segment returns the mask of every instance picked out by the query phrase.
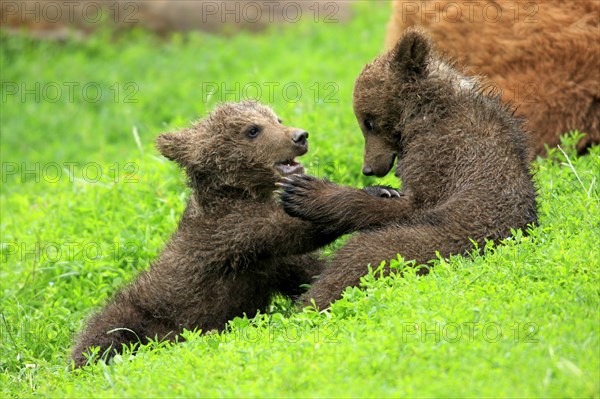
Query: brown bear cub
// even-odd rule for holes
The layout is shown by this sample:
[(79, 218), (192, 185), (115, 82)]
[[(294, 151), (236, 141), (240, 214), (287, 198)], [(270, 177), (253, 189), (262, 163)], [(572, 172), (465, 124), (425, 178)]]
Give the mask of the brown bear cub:
[(359, 190), (307, 176), (287, 177), (282, 184), (281, 198), (285, 209), (289, 214), (323, 226), (324, 231), (337, 236), (362, 230), (337, 252), (331, 263), (304, 298), (304, 304), (308, 305), (313, 297), (318, 308), (325, 308), (338, 298), (346, 287), (357, 285), (368, 270), (367, 265), (375, 267), (400, 255), (421, 265), (436, 258), (436, 251), (444, 257), (454, 254), (463, 254), (473, 248), (471, 239), (480, 245), (487, 240), (498, 241), (511, 235), (511, 229), (526, 229), (528, 225), (537, 223), (536, 192), (527, 160), (526, 137), (522, 129), (522, 121), (514, 117), (511, 109), (502, 104), (498, 95), (487, 93), (473, 80), (466, 78), (449, 63), (435, 55), (430, 39), (421, 29), (407, 29), (395, 48), (365, 67), (356, 82), (354, 93), (354, 110), (365, 139), (364, 174), (382, 177), (390, 171), (397, 157), (396, 176), (402, 180), (402, 191), (381, 190), (381, 197), (370, 196)]
[(321, 233), (319, 226), (288, 216), (274, 198), (275, 184), (284, 176), (303, 172), (303, 166), (294, 160), (307, 152), (308, 132), (283, 125), (271, 109), (254, 102), (222, 104), (199, 124), (179, 132), (163, 134), (157, 138), (158, 149), (166, 157), (178, 163), (187, 173), (192, 194), (177, 229), (159, 258), (129, 286), (118, 293), (113, 301), (91, 319), (79, 338), (72, 354), (75, 367), (85, 366), (90, 347), (100, 347), (100, 353), (107, 359), (122, 351), (124, 345), (155, 339), (172, 341), (183, 329), (222, 330), (228, 321), (237, 316), (253, 317), (260, 310), (265, 310), (275, 292), (297, 297), (303, 292), (301, 285), (309, 283), (322, 271), (322, 262), (313, 251), (331, 241), (333, 237)]

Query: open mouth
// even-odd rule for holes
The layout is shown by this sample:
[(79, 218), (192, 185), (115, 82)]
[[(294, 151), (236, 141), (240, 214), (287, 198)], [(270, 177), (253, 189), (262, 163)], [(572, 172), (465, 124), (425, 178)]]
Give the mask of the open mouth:
[(304, 174), (304, 166), (298, 162), (293, 159), (289, 159), (282, 162), (275, 163), (275, 168), (282, 176), (286, 176), (296, 174)]

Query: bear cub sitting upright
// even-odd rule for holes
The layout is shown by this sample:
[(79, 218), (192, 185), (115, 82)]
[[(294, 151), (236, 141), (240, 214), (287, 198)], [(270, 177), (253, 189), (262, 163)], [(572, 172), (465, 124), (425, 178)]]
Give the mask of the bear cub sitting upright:
[(311, 283), (313, 276), (321, 273), (323, 265), (317, 254), (311, 252), (333, 240), (310, 223), (288, 216), (274, 199), (275, 184), (284, 176), (304, 172), (304, 167), (294, 159), (306, 153), (308, 148), (306, 131), (283, 125), (271, 109), (252, 101), (222, 104), (206, 118), (191, 128), (158, 136), (157, 147), (165, 157), (178, 163), (187, 173), (192, 193), (177, 229), (159, 258), (129, 286), (118, 293), (113, 301), (91, 319), (79, 338), (71, 356), (76, 367), (87, 365), (90, 347), (99, 347), (101, 356), (108, 359), (121, 352), (124, 345), (156, 339), (172, 340), (185, 329), (222, 330), (230, 319), (246, 314), (249, 318), (267, 307), (274, 292), (296, 297), (302, 293), (301, 285)]
[(497, 242), (510, 236), (512, 228), (526, 230), (528, 226), (537, 224), (536, 191), (529, 168), (525, 134), (521, 120), (515, 117), (511, 108), (501, 103), (499, 95), (483, 90), (475, 80), (467, 77), (437, 54), (428, 35), (417, 27), (406, 30), (394, 49), (379, 57), (364, 68), (356, 82), (354, 92), (354, 111), (365, 140), (363, 174), (383, 177), (393, 170), (402, 183), (400, 193), (390, 189), (381, 192), (381, 198), (366, 195), (363, 191), (307, 176), (293, 176), (281, 182), (283, 206), (289, 214), (321, 226), (331, 234), (342, 235), (361, 230), (344, 245), (304, 298), (305, 306), (314, 298), (316, 306), (323, 309), (339, 298), (346, 287), (359, 285), (361, 277), (368, 273), (368, 265), (376, 267), (400, 254), (407, 260), (415, 260), (418, 266), (440, 256), (464, 254), (472, 249), (474, 241), (481, 248), (487, 240)]

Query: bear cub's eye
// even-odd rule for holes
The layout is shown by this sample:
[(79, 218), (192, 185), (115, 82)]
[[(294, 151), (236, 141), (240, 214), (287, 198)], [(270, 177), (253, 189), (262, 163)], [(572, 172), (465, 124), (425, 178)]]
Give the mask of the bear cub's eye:
[(364, 124), (365, 128), (369, 131), (373, 131), (374, 127), (373, 123), (370, 119), (366, 119), (364, 122)]
[(260, 128), (256, 126), (253, 126), (249, 128), (248, 129), (246, 132), (247, 136), (251, 138), (256, 138), (260, 133)]

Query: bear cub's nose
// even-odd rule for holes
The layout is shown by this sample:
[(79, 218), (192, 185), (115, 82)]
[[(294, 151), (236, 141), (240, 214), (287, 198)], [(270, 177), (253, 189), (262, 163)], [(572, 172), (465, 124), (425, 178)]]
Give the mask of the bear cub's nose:
[(306, 146), (309, 135), (307, 131), (299, 130), (295, 132), (294, 131), (292, 138), (293, 142), (298, 145), (301, 146)]
[(362, 171), (364, 175), (368, 176), (372, 176), (374, 173), (371, 167), (369, 166), (364, 166)]

